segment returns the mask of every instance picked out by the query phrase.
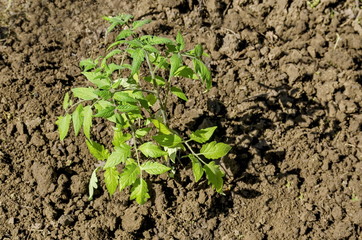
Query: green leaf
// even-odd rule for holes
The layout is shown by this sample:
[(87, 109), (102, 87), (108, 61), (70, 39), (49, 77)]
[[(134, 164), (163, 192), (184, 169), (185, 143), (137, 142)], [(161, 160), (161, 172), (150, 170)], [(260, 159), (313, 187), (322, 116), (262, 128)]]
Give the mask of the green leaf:
[(94, 189), (97, 189), (98, 187), (98, 181), (96, 173), (97, 173), (98, 167), (92, 172), (92, 173), (89, 184), (89, 198), (87, 199), (91, 200), (93, 199)]
[(147, 142), (139, 146), (139, 150), (147, 157), (157, 158), (162, 156), (167, 155), (167, 153), (159, 148), (159, 147), (151, 142)]
[(207, 89), (209, 89), (212, 87), (212, 83), (211, 74), (210, 72), (203, 62), (198, 59), (193, 59), (194, 69), (195, 67), (195, 72), (200, 75), (201, 79), (202, 79), (204, 84), (205, 84)]
[(194, 155), (191, 154), (187, 156), (190, 158), (190, 159), (192, 163), (192, 169), (195, 181), (196, 182), (197, 182), (202, 178), (204, 171), (200, 162)]
[(125, 167), (123, 171), (120, 175), (119, 182), (120, 191), (121, 191), (128, 186), (129, 186), (136, 182), (137, 179), (140, 173), (141, 172), (139, 167), (138, 164), (131, 160)]
[(57, 119), (56, 124), (58, 125), (58, 129), (59, 135), (61, 142), (67, 136), (69, 129), (71, 121), (71, 116), (70, 114), (66, 114), (63, 118), (63, 116), (58, 117), (58, 121)]
[(105, 169), (110, 167), (114, 167), (121, 163), (125, 163), (127, 159), (131, 156), (131, 147), (126, 144), (123, 143), (118, 146), (115, 147), (115, 151), (111, 153), (106, 162), (106, 163), (103, 168)]
[(96, 115), (93, 116), (96, 117), (108, 118), (114, 115), (114, 110), (117, 108), (113, 106), (108, 106), (110, 107), (107, 107), (99, 111), (98, 112)]
[(81, 68), (86, 72), (96, 67), (98, 63), (98, 60), (94, 61), (91, 59), (84, 59), (86, 60), (81, 60), (79, 65), (80, 67)]
[(108, 99), (112, 98), (112, 93), (108, 90), (96, 90), (94, 93), (98, 95), (100, 97), (105, 100), (110, 100)]
[(132, 135), (128, 133), (124, 133), (121, 131), (114, 131), (114, 134), (112, 143), (115, 147), (118, 146), (119, 146), (125, 142), (132, 138)]
[(151, 53), (159, 53), (159, 50), (151, 45), (145, 45), (144, 47), (143, 45), (143, 49), (145, 49), (147, 51)]
[(153, 84), (154, 84), (153, 80), (154, 80), (158, 86), (164, 86), (166, 81), (165, 79), (159, 76), (154, 76), (154, 79), (151, 78), (153, 77), (149, 76), (146, 76), (144, 79), (148, 82), (152, 83)]
[(151, 22), (151, 20), (148, 19), (144, 20), (134, 21), (132, 25), (132, 29), (134, 30), (141, 27), (146, 24), (147, 24)]
[(139, 112), (139, 107), (134, 105), (126, 104), (122, 105), (118, 105), (117, 108), (119, 110), (122, 112)]
[(215, 141), (208, 143), (203, 145), (201, 149), (200, 148), (200, 153), (209, 159), (217, 159), (222, 157), (226, 155), (231, 149), (232, 148), (228, 145), (224, 143), (218, 143)]
[(136, 133), (136, 137), (140, 138), (146, 136), (149, 132), (151, 129), (150, 127), (146, 127), (148, 128), (143, 128), (136, 130), (135, 135)]
[[(118, 70), (125, 69), (125, 67), (112, 63), (108, 64), (106, 67), (105, 65), (106, 75), (111, 75), (114, 71)], [(111, 87), (115, 86), (114, 85), (113, 83)]]
[(153, 94), (146, 94), (148, 95), (144, 98), (147, 100), (148, 106), (153, 106), (157, 101), (157, 97)]
[(119, 173), (115, 167), (109, 167), (111, 168), (106, 168), (104, 174), (104, 179), (106, 187), (110, 195), (112, 196), (115, 192), (117, 188), (119, 181)]
[(108, 51), (110, 49), (116, 46), (124, 43), (128, 41), (122, 40), (119, 41), (117, 41), (109, 45), (106, 50)]
[(90, 140), (86, 140), (86, 143), (89, 150), (92, 155), (98, 160), (105, 160), (109, 157), (109, 153), (107, 149), (102, 145), (94, 141)]
[(180, 31), (179, 30), (176, 37), (176, 41), (178, 45), (178, 50), (181, 51), (185, 48), (185, 42), (183, 37)]
[(93, 72), (82, 72), (82, 73), (87, 79), (88, 80), (94, 84), (99, 88), (103, 88), (110, 87), (111, 84), (109, 80), (106, 75), (99, 71), (95, 71)]
[(119, 49), (115, 49), (113, 50), (106, 55), (103, 59), (101, 65), (104, 67), (106, 64), (107, 59), (108, 59), (118, 54), (122, 53), (123, 52)]
[(185, 101), (189, 100), (188, 99), (181, 89), (176, 87), (171, 87), (171, 92), (175, 95), (181, 99)]
[(194, 49), (195, 56), (199, 58), (202, 57), (203, 53), (203, 48), (201, 44), (197, 44)]
[(169, 44), (173, 44), (174, 42), (170, 39), (162, 37), (156, 36), (145, 35), (141, 37), (140, 36), (140, 40), (145, 43), (148, 44), (152, 45)]
[(95, 94), (93, 88), (74, 88), (70, 91), (72, 91), (74, 96), (84, 100), (92, 100), (98, 98), (98, 95)]
[(129, 20), (133, 18), (133, 16), (128, 14), (122, 14), (115, 17), (108, 17), (106, 16), (102, 18), (104, 19), (111, 23), (111, 25), (112, 26), (108, 27), (107, 32), (111, 32), (115, 27), (119, 25), (121, 26), (127, 23), (128, 23)]
[(163, 134), (172, 134), (172, 132), (162, 123), (156, 119), (151, 119), (151, 121), (158, 130)]
[(114, 92), (113, 99), (114, 99), (121, 102), (134, 103), (138, 102), (137, 101), (137, 100), (133, 98), (130, 94), (131, 93), (125, 92), (116, 92), (115, 94)]
[(185, 77), (185, 78), (194, 79), (198, 79), (198, 78), (194, 71), (190, 68), (186, 66), (180, 66), (182, 67), (178, 68), (174, 74), (174, 76)]
[(150, 174), (153, 174), (158, 175), (166, 172), (172, 169), (160, 163), (156, 162), (147, 161), (141, 165), (141, 170), (143, 170)]
[(63, 103), (62, 106), (64, 110), (67, 110), (70, 104), (69, 99), (69, 93), (67, 92), (64, 97)]
[(199, 143), (204, 143), (208, 141), (210, 139), (217, 127), (216, 126), (214, 127), (207, 128), (203, 129), (200, 129), (191, 134), (190, 139)]
[(170, 73), (170, 78), (173, 77), (177, 69), (178, 70), (182, 64), (182, 60), (179, 54), (173, 54), (170, 59), (170, 66), (171, 64)]
[(223, 179), (224, 173), (221, 171), (219, 166), (214, 163), (216, 162), (213, 161), (207, 164), (203, 167), (206, 174), (207, 180), (208, 178), (208, 183), (211, 184), (214, 189), (219, 193), (223, 193)]
[(164, 149), (167, 153), (170, 159), (174, 164), (177, 156), (177, 154), (178, 150), (182, 149), (180, 147), (176, 147), (172, 148), (164, 147)]
[(137, 179), (133, 186), (131, 190), (130, 200), (134, 200), (135, 199), (138, 204), (144, 204), (150, 197), (150, 195), (148, 193), (148, 187), (146, 182), (142, 179)]
[(131, 76), (132, 76), (136, 73), (138, 73), (141, 65), (144, 60), (145, 54), (143, 49), (137, 48), (139, 49), (134, 49), (134, 51), (131, 55), (131, 56), (133, 59), (132, 63)]
[(133, 30), (129, 29), (124, 29), (126, 30), (122, 30), (116, 38), (117, 41), (123, 39), (125, 39), (132, 35), (134, 32)]
[(92, 108), (91, 106), (85, 106), (82, 113), (83, 117), (83, 129), (84, 135), (88, 138), (86, 139), (90, 139), (90, 131), (92, 124), (92, 117), (93, 113)]
[(83, 105), (79, 104), (76, 109), (73, 113), (72, 116), (73, 122), (73, 126), (75, 134), (76, 137), (78, 135), (83, 123), (83, 118), (82, 113), (83, 109)]
[(181, 138), (177, 135), (173, 134), (161, 134), (151, 137), (158, 143), (162, 146), (165, 147), (175, 147), (181, 143), (183, 142)]

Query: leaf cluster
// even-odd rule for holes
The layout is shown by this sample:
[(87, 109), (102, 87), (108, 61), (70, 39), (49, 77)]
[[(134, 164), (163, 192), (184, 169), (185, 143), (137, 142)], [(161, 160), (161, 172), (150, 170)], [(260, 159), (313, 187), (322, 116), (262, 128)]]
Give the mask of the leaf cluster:
[[(108, 48), (107, 54), (96, 59), (87, 59), (80, 62), (82, 73), (88, 81), (92, 82), (92, 87), (76, 87), (66, 94), (63, 101), (63, 107), (66, 113), (58, 118), (57, 122), (60, 140), (66, 137), (72, 124), (76, 136), (83, 131), (89, 151), (98, 161), (104, 161), (104, 165), (95, 169), (92, 174), (89, 186), (89, 198), (92, 199), (95, 190), (98, 186), (97, 173), (102, 170), (106, 187), (110, 195), (114, 194), (117, 188), (121, 191), (128, 187), (130, 188), (130, 199), (142, 204), (150, 198), (148, 186), (144, 178), (148, 175), (157, 175), (165, 173), (173, 169), (179, 152), (184, 152), (191, 161), (194, 178), (197, 183), (205, 174), (209, 183), (217, 192), (222, 193), (223, 181), (224, 174), (214, 160), (225, 156), (231, 149), (230, 145), (209, 141), (217, 127), (212, 127), (195, 131), (186, 139), (168, 126), (168, 111), (166, 107), (167, 101), (173, 94), (183, 101), (188, 101), (186, 94), (175, 83), (177, 78), (188, 78), (201, 81), (206, 89), (210, 89), (212, 82), (210, 72), (202, 59), (205, 54), (201, 45), (196, 45), (192, 50), (185, 50), (185, 40), (179, 31), (174, 40), (158, 36), (140, 34), (139, 28), (151, 21), (141, 20), (135, 21), (131, 15), (123, 14), (115, 17), (104, 17), (110, 24), (107, 30), (109, 32), (118, 30), (118, 34), (112, 44)], [(91, 138), (91, 131), (94, 118), (101, 118), (113, 123), (113, 149), (108, 149)], [(198, 153), (192, 148), (190, 142), (200, 145), (201, 149)], [(78, 99), (74, 104), (73, 99)]]

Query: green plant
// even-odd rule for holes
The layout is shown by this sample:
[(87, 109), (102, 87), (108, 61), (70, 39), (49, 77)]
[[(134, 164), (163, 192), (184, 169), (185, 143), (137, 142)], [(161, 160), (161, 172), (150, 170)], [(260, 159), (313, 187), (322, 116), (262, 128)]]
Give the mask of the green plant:
[[(179, 152), (184, 152), (186, 157), (191, 160), (194, 179), (197, 183), (201, 179), (204, 173), (209, 183), (219, 193), (223, 193), (223, 172), (214, 160), (222, 157), (230, 151), (231, 147), (226, 144), (209, 141), (217, 127), (212, 127), (192, 132), (189, 138), (185, 139), (173, 129), (169, 128), (167, 102), (172, 94), (184, 101), (188, 101), (185, 93), (174, 84), (176, 78), (183, 78), (200, 79), (208, 90), (212, 86), (211, 75), (201, 58), (206, 55), (201, 45), (196, 45), (192, 50), (186, 51), (184, 39), (179, 31), (175, 41), (164, 37), (145, 35), (141, 35), (138, 29), (151, 21), (147, 20), (134, 21), (131, 15), (124, 14), (114, 17), (104, 17), (110, 24), (108, 31), (120, 30), (113, 43), (107, 49), (108, 55), (93, 60), (87, 59), (80, 62), (80, 66), (83, 70), (82, 74), (92, 83), (93, 87), (78, 87), (71, 90), (73, 97), (80, 99), (74, 104), (68, 93), (64, 96), (63, 107), (67, 114), (58, 118), (57, 123), (61, 141), (67, 136), (72, 121), (76, 137), (82, 129), (86, 139), (86, 143), (91, 154), (97, 159), (104, 162), (103, 167), (98, 167), (93, 171), (89, 186), (89, 196), (92, 200), (94, 190), (97, 186), (97, 171), (103, 169), (105, 185), (111, 196), (119, 186), (120, 191), (130, 186), (130, 200), (134, 199), (140, 204), (145, 203), (149, 197), (147, 184), (145, 180), (145, 173), (158, 175), (175, 169), (176, 161)], [(111, 122), (113, 126), (113, 148), (111, 152), (99, 143), (91, 139), (92, 118), (101, 118)], [(198, 153), (192, 148), (197, 145), (202, 147)]]

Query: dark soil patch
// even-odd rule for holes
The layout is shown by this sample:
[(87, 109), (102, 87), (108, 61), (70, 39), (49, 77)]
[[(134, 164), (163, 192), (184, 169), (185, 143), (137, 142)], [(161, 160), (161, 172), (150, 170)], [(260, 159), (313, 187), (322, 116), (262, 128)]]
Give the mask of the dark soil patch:
[[(307, 1), (205, 1), (167, 0), (149, 1), (63, 1), (22, 1), (14, 0), (7, 11), (3, 11), (7, 1), (0, 2), (0, 181), (0, 239), (342, 239), (360, 239), (362, 235), (362, 115), (361, 111), (362, 99), (362, 34), (360, 1), (322, 1), (315, 9), (308, 6)], [(233, 145), (233, 152), (221, 162), (227, 173), (225, 196), (218, 195), (203, 182), (196, 184), (191, 181), (191, 172), (188, 167), (173, 179), (157, 179), (151, 183), (153, 199), (141, 207), (128, 200), (127, 193), (118, 193), (111, 199), (104, 190), (97, 192), (95, 201), (87, 201), (87, 183), (96, 162), (88, 153), (82, 138), (69, 138), (62, 143), (58, 139), (55, 123), (56, 117), (62, 113), (61, 104), (64, 93), (72, 87), (85, 84), (77, 65), (81, 59), (93, 57), (104, 51), (105, 22), (100, 19), (104, 15), (114, 15), (125, 12), (154, 20), (146, 32), (174, 37), (179, 29), (185, 34), (188, 43), (204, 43), (211, 56), (208, 63), (213, 72), (214, 87), (205, 95), (200, 94), (200, 84), (186, 81), (179, 84), (191, 99), (184, 105), (175, 98), (170, 106), (173, 110), (171, 123), (181, 131), (206, 126), (219, 125), (217, 139)], [(108, 132), (99, 130), (98, 139), (106, 137)]]

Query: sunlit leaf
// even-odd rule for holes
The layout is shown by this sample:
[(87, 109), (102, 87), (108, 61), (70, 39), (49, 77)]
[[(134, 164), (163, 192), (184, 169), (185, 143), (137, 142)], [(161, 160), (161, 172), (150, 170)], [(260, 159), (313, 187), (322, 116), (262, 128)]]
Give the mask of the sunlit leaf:
[(217, 192), (222, 193), (223, 193), (223, 179), (224, 173), (221, 171), (219, 166), (214, 163), (216, 162), (213, 161), (207, 164), (203, 167), (205, 171), (208, 181)]
[(150, 174), (153, 174), (158, 175), (166, 172), (172, 169), (160, 163), (156, 162), (154, 162), (148, 161), (141, 165), (141, 170), (143, 170)]
[(76, 109), (73, 113), (72, 116), (73, 122), (73, 126), (75, 134), (76, 137), (79, 133), (83, 123), (83, 114), (82, 116), (83, 109), (83, 105), (79, 104)]
[(150, 195), (148, 193), (148, 187), (146, 182), (142, 179), (137, 179), (133, 186), (131, 190), (130, 200), (134, 200), (135, 199), (138, 204), (144, 204), (150, 197)]
[(167, 155), (167, 153), (159, 148), (156, 144), (154, 144), (151, 142), (147, 142), (139, 146), (139, 150), (147, 157), (157, 158), (162, 156)]
[(61, 141), (67, 136), (69, 129), (71, 121), (71, 115), (69, 114), (64, 115), (66, 116), (60, 116), (56, 122), (56, 123), (58, 127), (59, 136)]
[(104, 179), (106, 186), (107, 189), (110, 195), (113, 195), (117, 188), (119, 181), (119, 173), (115, 167), (108, 167), (110, 168), (106, 168), (104, 174)]
[(196, 131), (191, 134), (190, 139), (199, 143), (204, 143), (208, 141), (210, 139), (217, 127), (213, 127), (202, 129), (200, 129)]
[(231, 149), (232, 148), (228, 145), (224, 143), (218, 143), (215, 141), (208, 143), (203, 145), (201, 149), (200, 148), (200, 153), (204, 155), (206, 158), (211, 159), (217, 159), (222, 157), (226, 155)]

